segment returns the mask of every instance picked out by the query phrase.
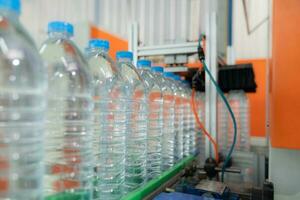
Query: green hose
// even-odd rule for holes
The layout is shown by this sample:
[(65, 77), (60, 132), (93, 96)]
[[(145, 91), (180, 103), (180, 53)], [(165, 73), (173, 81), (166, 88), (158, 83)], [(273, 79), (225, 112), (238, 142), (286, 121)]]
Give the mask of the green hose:
[(201, 60), (202, 64), (203, 62), (204, 69), (207, 73), (209, 75), (210, 79), (216, 88), (216, 89), (218, 93), (221, 97), (225, 104), (229, 112), (233, 122), (234, 130), (234, 136), (232, 144), (224, 162), (223, 167), (222, 165), (221, 177), (221, 181), (224, 182), (224, 177), (225, 169), (229, 162), (234, 149), (236, 143), (237, 133), (237, 126), (235, 117), (230, 105), (229, 104), (224, 94), (220, 88), (217, 83), (214, 79), (206, 64), (204, 60)]

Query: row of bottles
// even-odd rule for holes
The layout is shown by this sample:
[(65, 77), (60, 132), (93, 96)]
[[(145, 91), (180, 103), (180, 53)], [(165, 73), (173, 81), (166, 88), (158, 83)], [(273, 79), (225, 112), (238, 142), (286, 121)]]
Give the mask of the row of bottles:
[(0, 56), (1, 69), (0, 79), (0, 199), (18, 200), (57, 199), (78, 199), (82, 200), (95, 199), (119, 199), (124, 195), (140, 187), (177, 163), (183, 158), (196, 153), (198, 131), (195, 127), (195, 122), (190, 104), (191, 90), (177, 75), (164, 71), (164, 67), (152, 66), (149, 60), (140, 60), (135, 68), (132, 62), (133, 58), (132, 52), (117, 52), (117, 63), (108, 56), (109, 41), (94, 39), (90, 41), (84, 55), (70, 38), (74, 35), (73, 25), (65, 22), (55, 21), (48, 24), (48, 38), (38, 50), (19, 22), (20, 0), (0, 0)]

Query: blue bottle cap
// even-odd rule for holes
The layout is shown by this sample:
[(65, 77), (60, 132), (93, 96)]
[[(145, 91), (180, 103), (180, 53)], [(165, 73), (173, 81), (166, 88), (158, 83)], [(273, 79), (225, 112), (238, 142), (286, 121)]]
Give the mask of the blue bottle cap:
[(171, 72), (165, 72), (163, 73), (164, 77), (169, 78), (173, 78), (174, 76), (175, 75)]
[(59, 21), (51, 21), (53, 22), (49, 22), (48, 27), (48, 33), (55, 32), (63, 33), (67, 33), (69, 37), (74, 35), (74, 29), (73, 25), (67, 22)]
[(116, 54), (117, 59), (119, 59), (126, 58), (131, 60), (132, 61), (133, 60), (133, 56), (132, 52), (126, 51), (118, 51)]
[(154, 72), (163, 73), (164, 69), (163, 67), (159, 66), (153, 66), (152, 68), (151, 66), (151, 71)]
[(89, 42), (89, 48), (102, 48), (106, 51), (108, 51), (110, 46), (109, 41), (105, 40), (97, 39), (91, 39)]
[(137, 63), (137, 68), (151, 68), (151, 61), (149, 60), (139, 60)]
[(174, 80), (179, 81), (181, 81), (181, 77), (177, 75), (174, 75)]
[(15, 12), (16, 13), (19, 15), (21, 12), (21, 4), (20, 0), (0, 0), (0, 9), (3, 9)]

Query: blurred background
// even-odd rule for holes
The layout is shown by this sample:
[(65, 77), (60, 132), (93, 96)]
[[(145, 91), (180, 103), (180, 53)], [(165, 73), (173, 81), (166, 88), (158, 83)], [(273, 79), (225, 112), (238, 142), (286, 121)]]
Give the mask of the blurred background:
[[(32, 36), (39, 47), (47, 36), (47, 22), (54, 20), (61, 20), (70, 22), (75, 25), (75, 41), (83, 50), (90, 38), (101, 38), (110, 40), (111, 46), (110, 56), (115, 57), (115, 52), (119, 50), (132, 50), (137, 58), (149, 58), (155, 63), (162, 64), (169, 69), (190, 80), (195, 71), (201, 67), (196, 55), (195, 50), (201, 34), (205, 34), (207, 38), (207, 61), (215, 77), (221, 69), (230, 65), (250, 63), (255, 74), (255, 81), (257, 86), (254, 92), (246, 92), (249, 103), (249, 142), (251, 147), (247, 154), (236, 155), (240, 166), (250, 166), (255, 172), (255, 184), (262, 185), (265, 179), (271, 180), (275, 185), (275, 198), (280, 199), (297, 199), (299, 192), (299, 184), (300, 176), (298, 171), (300, 164), (300, 138), (297, 131), (298, 115), (300, 108), (298, 98), (300, 91), (294, 87), (299, 80), (296, 75), (299, 71), (298, 62), (300, 35), (298, 24), (300, 20), (300, 1), (296, 0), (180, 0), (24, 0), (21, 20)], [(219, 137), (221, 131), (218, 119), (220, 113), (218, 109), (216, 92), (206, 96), (206, 125), (211, 132), (216, 132), (215, 137)], [(166, 45), (178, 45), (188, 52), (177, 52), (173, 54), (162, 52)], [(193, 48), (194, 53), (189, 52), (189, 47)], [(206, 89), (210, 87), (206, 81)], [(155, 54), (156, 50), (162, 50)]]

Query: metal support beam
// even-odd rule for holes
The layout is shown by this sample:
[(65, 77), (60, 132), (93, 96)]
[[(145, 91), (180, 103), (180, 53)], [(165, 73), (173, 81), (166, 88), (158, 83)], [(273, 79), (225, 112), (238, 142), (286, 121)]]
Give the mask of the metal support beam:
[(197, 53), (198, 42), (189, 42), (187, 43), (175, 44), (163, 45), (149, 46), (143, 47), (139, 47), (137, 52), (138, 54), (138, 56), (145, 56), (164, 55), (185, 54), (190, 54)]
[[(206, 34), (207, 38), (206, 43), (207, 41), (206, 50), (206, 63), (214, 78), (217, 80), (217, 33), (216, 10), (215, 12), (217, 6), (215, 1), (208, 0), (206, 3), (206, 7), (209, 11), (206, 16)], [(205, 105), (206, 109), (205, 115), (206, 117), (205, 124), (208, 131), (209, 131), (213, 138), (217, 138), (217, 99), (216, 89), (209, 78), (206, 78), (205, 81), (206, 101)], [(212, 147), (207, 138), (206, 143), (206, 157), (212, 157)]]
[(137, 62), (138, 58), (137, 49), (138, 51), (138, 23), (136, 22), (134, 23), (133, 23), (129, 26), (129, 30), (128, 31), (129, 35), (128, 50), (132, 52), (133, 54), (133, 60), (134, 66)]

